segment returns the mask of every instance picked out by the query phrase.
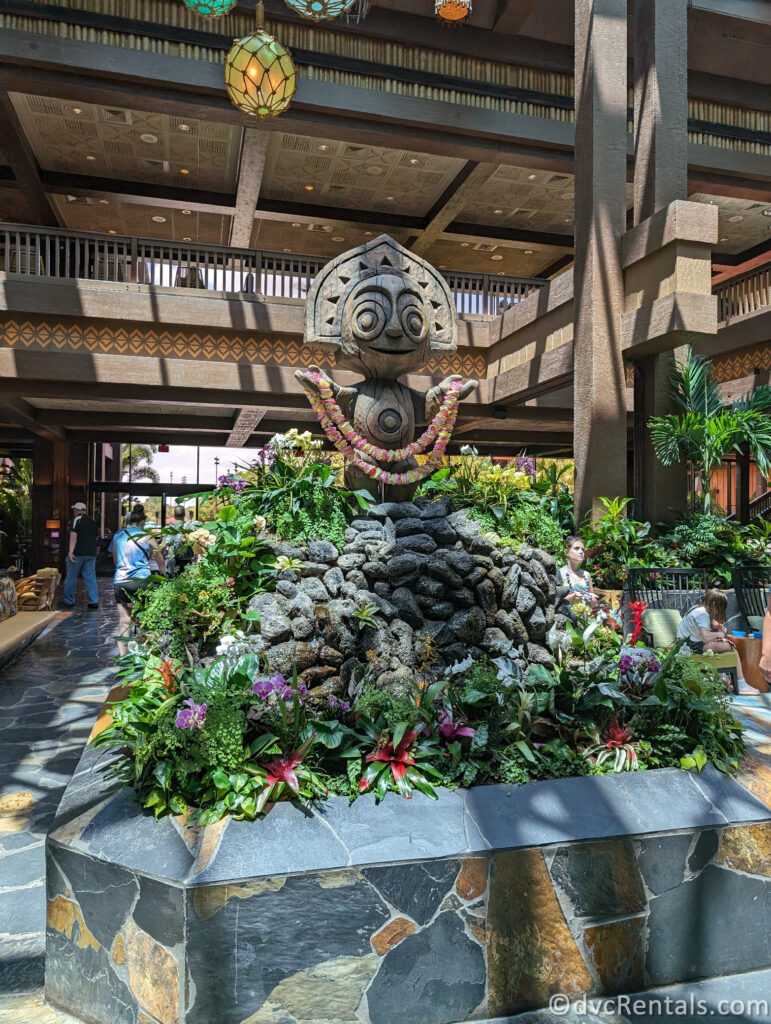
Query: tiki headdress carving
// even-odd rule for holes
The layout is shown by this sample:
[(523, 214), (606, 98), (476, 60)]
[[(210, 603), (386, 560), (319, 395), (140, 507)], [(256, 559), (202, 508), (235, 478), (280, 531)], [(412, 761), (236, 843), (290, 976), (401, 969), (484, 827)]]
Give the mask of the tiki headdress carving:
[[(305, 342), (338, 346), (337, 364), (366, 371), (384, 373), (382, 356), (391, 355), (390, 375), (395, 376), (424, 366), (431, 351), (453, 351), (458, 343), (453, 297), (447, 283), (438, 271), (423, 259), (414, 255), (387, 235), (383, 235), (364, 245), (342, 254), (324, 267), (309, 290), (306, 308)], [(396, 314), (404, 326), (407, 341), (389, 353), (381, 348), (368, 352), (368, 341), (383, 333), (383, 319)]]

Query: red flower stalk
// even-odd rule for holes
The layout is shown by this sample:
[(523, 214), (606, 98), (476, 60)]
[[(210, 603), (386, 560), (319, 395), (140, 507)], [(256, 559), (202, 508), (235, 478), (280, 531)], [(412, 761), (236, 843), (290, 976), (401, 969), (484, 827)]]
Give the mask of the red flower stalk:
[(177, 693), (177, 688), (175, 682), (178, 670), (175, 669), (172, 661), (162, 661), (158, 669), (164, 688), (171, 694)]
[(633, 735), (631, 730), (620, 725), (617, 719), (613, 718), (609, 724), (606, 735), (606, 746), (609, 748), (617, 748), (622, 746), (627, 743), (631, 742)]
[(270, 759), (261, 765), (268, 773), (266, 780), (269, 786), (283, 781), (296, 795), (299, 791), (299, 783), (295, 770), (300, 765), (312, 742), (314, 737), (310, 737), (299, 749), (288, 755), (282, 755)]
[(644, 611), (650, 606), (642, 601), (630, 602), (629, 607), (633, 615), (634, 627), (630, 642), (631, 646), (635, 646), (639, 640), (643, 629), (643, 617)]

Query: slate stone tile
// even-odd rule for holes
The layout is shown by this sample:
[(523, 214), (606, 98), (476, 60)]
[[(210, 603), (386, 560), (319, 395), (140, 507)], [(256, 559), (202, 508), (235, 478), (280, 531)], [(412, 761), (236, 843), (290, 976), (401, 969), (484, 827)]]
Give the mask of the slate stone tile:
[(467, 845), (463, 794), (459, 792), (440, 791), (438, 801), (416, 792), (410, 801), (389, 792), (375, 810), (374, 796), (364, 796), (351, 805), (343, 797), (332, 800), (315, 812), (326, 821), (350, 853), (350, 863), (356, 865), (373, 864), (455, 856), (465, 854)]
[(656, 771), (552, 780), (517, 787), (504, 785), (475, 787), (466, 793), (466, 806), (482, 834), (491, 847), (500, 849), (543, 845), (573, 840), (656, 832), (726, 823), (726, 813), (750, 813), (749, 801), (754, 801), (734, 780), (728, 779), (722, 793), (715, 793), (719, 806), (697, 789), (691, 776), (677, 769), (661, 769)]
[(485, 965), (481, 947), (467, 936), (461, 918), (454, 912), (440, 913), (429, 927), (406, 938), (386, 954), (374, 979), (367, 992), (368, 1011), (372, 1024), (392, 1024), (396, 1021), (414, 1021), (423, 1024), (440, 1024), (453, 1020), (465, 1020), (482, 1001), (485, 991)]
[(7, 888), (25, 885), (38, 879), (42, 881), (45, 875), (45, 851), (42, 844), (33, 848), (4, 857), (0, 863), (0, 887)]
[(608, 842), (576, 844), (556, 850), (551, 867), (551, 876), (571, 902), (576, 916), (598, 919), (621, 916), (641, 911), (645, 905), (645, 896), (630, 840), (619, 839)]
[(756, 821), (771, 821), (771, 810), (731, 777), (719, 771), (711, 764), (706, 766), (700, 774), (690, 776), (698, 789), (720, 812), (728, 822)]
[[(240, 1024), (259, 1009), (270, 994), (286, 977), (339, 957), (360, 957), (371, 954), (370, 939), (391, 916), (387, 907), (370, 883), (349, 871), (346, 885), (331, 884), (329, 875), (304, 875), (274, 880), (280, 888), (250, 894), (250, 885), (227, 887), (227, 902), (201, 921), (196, 908), (196, 891), (187, 892), (187, 933), (192, 1005), (187, 1011), (186, 1024)], [(209, 885), (200, 891), (221, 888)]]
[(348, 851), (320, 818), (288, 802), (279, 802), (258, 823), (230, 820), (214, 856), (199, 875), (189, 877), (198, 884), (324, 869), (344, 868), (348, 862)]
[(72, 1013), (82, 1020), (84, 1012), (84, 993), (88, 993), (88, 1015), (91, 1020), (116, 1024), (137, 1024), (137, 1007), (129, 988), (116, 976), (108, 953), (104, 948), (80, 947), (68, 940), (63, 933), (49, 932), (46, 945), (45, 997), (48, 1002)]
[(180, 880), (186, 877), (193, 863), (193, 855), (175, 828), (169, 816), (156, 820), (150, 815), (144, 813), (135, 798), (133, 790), (127, 788), (116, 793), (83, 831), (81, 839), (90, 854), (122, 866), (157, 876)]
[(461, 866), (459, 859), (419, 864), (403, 864), (365, 869), (362, 873), (395, 908), (421, 925), (427, 924), (441, 904), (444, 897), (453, 887)]
[(49, 841), (48, 854), (68, 882), (74, 897), (80, 907), (85, 924), (101, 945), (109, 948), (117, 932), (123, 924), (136, 897), (138, 888), (136, 876), (115, 865), (96, 860), (81, 853), (68, 850)]
[(696, 841), (693, 851), (688, 861), (688, 868), (690, 872), (698, 872), (713, 858), (717, 851), (719, 839), (719, 832), (712, 830), (706, 830), (701, 833)]
[(26, 888), (0, 893), (0, 933), (18, 935), (43, 931), (45, 927), (45, 885), (42, 878), (40, 883)]
[(139, 877), (139, 896), (132, 914), (135, 924), (159, 943), (167, 947), (172, 947), (184, 941), (184, 892), (182, 888), (146, 877)]
[(644, 986), (644, 957), (642, 933), (646, 917), (642, 916), (587, 927), (584, 931), (584, 946), (588, 963), (594, 968), (604, 993), (617, 994), (636, 990)]
[(649, 932), (646, 960), (646, 972), (649, 985), (662, 985), (704, 977), (765, 968), (768, 964), (768, 951), (771, 946), (771, 880), (741, 874), (709, 864), (696, 878), (651, 899), (648, 923)]
[(649, 891), (657, 895), (682, 883), (685, 872), (685, 860), (693, 838), (692, 832), (679, 835), (648, 837), (641, 840), (638, 856), (638, 863), (642, 876)]

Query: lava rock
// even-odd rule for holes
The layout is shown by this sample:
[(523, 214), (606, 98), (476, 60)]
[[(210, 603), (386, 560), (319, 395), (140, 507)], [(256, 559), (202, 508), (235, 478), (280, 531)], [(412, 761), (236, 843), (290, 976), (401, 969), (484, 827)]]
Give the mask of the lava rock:
[(446, 519), (438, 518), (435, 519), (430, 518), (422, 520), (422, 530), (431, 537), (441, 546), (449, 546), (455, 543), (458, 539), (458, 534)]
[(553, 659), (551, 653), (544, 647), (536, 643), (528, 643), (526, 646), (526, 656), (529, 663), (534, 664), (544, 665), (548, 667), (553, 667)]
[(269, 665), (272, 670), (284, 674), (286, 678), (291, 678), (295, 665), (299, 672), (314, 665), (320, 660), (319, 655), (323, 647), (317, 642), (305, 642), (290, 640), (268, 648), (265, 653)]
[(443, 553), (439, 552), (433, 557), (429, 558), (426, 564), (426, 569), (429, 574), (451, 588), (460, 588), (463, 584), (463, 579), (458, 573), (447, 564)]
[(366, 561), (362, 567), (362, 571), (369, 581), (376, 582), (385, 582), (389, 576), (384, 563), (377, 561)]
[(310, 561), (306, 561), (300, 571), (301, 578), (306, 578), (312, 576), (321, 578), (330, 567), (325, 563)]
[(531, 640), (536, 641), (541, 641), (545, 640), (546, 634), (546, 618), (543, 609), (539, 607), (535, 607), (530, 616), (526, 620), (527, 631)]
[(364, 564), (367, 559), (363, 553), (346, 553), (339, 556), (337, 563), (338, 567), (344, 572), (358, 568)]
[(423, 625), (424, 617), (411, 591), (405, 587), (398, 587), (392, 592), (391, 601), (398, 611), (399, 617), (405, 621), (416, 630)]
[(314, 602), (328, 601), (329, 595), (324, 585), (321, 580), (315, 577), (310, 577), (300, 581), (298, 585), (298, 589), (306, 594)]
[(353, 569), (348, 572), (346, 576), (346, 582), (353, 584), (357, 590), (368, 589), (368, 580), (362, 571), (358, 569)]
[(515, 610), (506, 611), (499, 609), (494, 618), (494, 626), (498, 627), (518, 645), (526, 644), (529, 639), (527, 629), (519, 613)]
[(278, 574), (278, 579), (286, 582), (297, 583), (300, 578), (299, 574), (295, 569), (282, 569)]
[(395, 618), (390, 625), (390, 630), (394, 641), (393, 650), (400, 662), (408, 668), (414, 668), (415, 658), (414, 632), (411, 626), (401, 618)]
[(332, 564), (336, 562), (338, 558), (338, 552), (336, 546), (328, 540), (315, 539), (307, 542), (307, 548), (308, 556), (316, 562)]
[(415, 578), (426, 563), (426, 557), (415, 553), (406, 553), (390, 558), (386, 564), (389, 579), (396, 583), (403, 583)]
[(419, 516), (420, 512), (416, 505), (410, 502), (386, 502), (370, 506), (368, 510), (368, 516), (380, 520), (390, 519), (395, 522), (402, 519)]
[(517, 595), (515, 606), (520, 615), (525, 616), (529, 615), (533, 610), (537, 604), (535, 595), (528, 589), (524, 586), (520, 586)]
[(462, 550), (457, 551), (451, 550), (444, 554), (446, 563), (460, 575), (464, 577), (468, 575), (476, 566), (476, 561), (472, 555)]
[(447, 595), (456, 607), (472, 607), (476, 604), (474, 592), (469, 588), (464, 586), (453, 590)]
[(446, 519), (453, 511), (451, 498), (448, 496), (443, 496), (433, 500), (425, 499), (421, 502), (420, 514), (422, 519)]
[(288, 639), (291, 635), (291, 623), (272, 594), (262, 594), (250, 599), (248, 606), (249, 611), (258, 611), (260, 616), (259, 622), (260, 633), (267, 647), (280, 643)]
[(495, 546), (493, 542), (480, 534), (472, 539), (469, 545), (469, 549), (472, 553), (484, 555), (491, 555), (495, 550)]
[(444, 596), (445, 592), (445, 588), (444, 584), (437, 580), (425, 577), (418, 581), (415, 587), (415, 591), (420, 594), (435, 598), (440, 598)]
[(470, 545), (473, 540), (481, 535), (479, 523), (472, 519), (466, 510), (459, 510), (449, 515), (447, 519), (465, 545)]
[(487, 570), (481, 566), (476, 566), (465, 578), (465, 584), (470, 587), (476, 587), (481, 581), (487, 577)]
[(409, 517), (404, 519), (398, 520), (395, 524), (395, 533), (397, 538), (410, 536), (423, 533), (424, 531), (424, 525), (420, 518), (414, 517)]
[(291, 619), (299, 616), (314, 617), (314, 604), (310, 597), (303, 591), (298, 591), (288, 606), (287, 613)]
[(485, 630), (482, 646), (484, 650), (495, 656), (503, 654), (508, 648), (511, 642), (504, 632), (498, 628), (494, 627), (490, 627)]
[(417, 534), (415, 535), (402, 537), (396, 540), (393, 546), (393, 552), (395, 556), (413, 552), (429, 555), (436, 551), (437, 547), (437, 543), (431, 537), (426, 534)]
[(327, 570), (323, 577), (323, 583), (332, 598), (337, 597), (340, 593), (344, 580), (344, 576), (341, 569), (336, 566)]
[(383, 524), (366, 516), (354, 518), (350, 524), (350, 528), (354, 530), (358, 533), (369, 532), (376, 532), (382, 534), (383, 530)]
[(486, 618), (484, 612), (478, 607), (457, 610), (447, 624), (447, 628), (451, 635), (459, 641), (468, 644), (479, 644), (483, 639), (486, 627)]
[(315, 618), (303, 616), (299, 616), (292, 620), (291, 627), (292, 636), (297, 640), (308, 640), (314, 635), (316, 628)]
[(494, 585), (490, 579), (484, 578), (475, 586), (475, 592), (478, 604), (488, 618), (496, 611), (496, 594)]
[(381, 582), (379, 581), (374, 583), (373, 590), (377, 595), (389, 600), (393, 589), (387, 582)]
[[(487, 574), (489, 579), (493, 582), (497, 594), (501, 600), (502, 604), (506, 605), (508, 602), (504, 602), (502, 597), (506, 581), (506, 576), (504, 572), (500, 567), (494, 566)], [(512, 606), (516, 598), (514, 596), (514, 600), (511, 602)]]
[(276, 586), (276, 592), (281, 595), (290, 599), (294, 597), (298, 593), (297, 586), (287, 580), (279, 579)]

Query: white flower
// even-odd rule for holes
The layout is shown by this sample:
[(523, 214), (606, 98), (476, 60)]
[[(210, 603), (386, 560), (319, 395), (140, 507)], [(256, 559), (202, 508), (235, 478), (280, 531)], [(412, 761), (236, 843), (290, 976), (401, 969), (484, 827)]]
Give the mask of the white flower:
[(471, 445), (462, 445), (460, 448), (460, 455), (472, 456), (476, 457), (478, 454), (478, 450), (475, 446)]
[(140, 647), (136, 640), (130, 640), (127, 645), (127, 652), (130, 654), (135, 655), (140, 653)]

